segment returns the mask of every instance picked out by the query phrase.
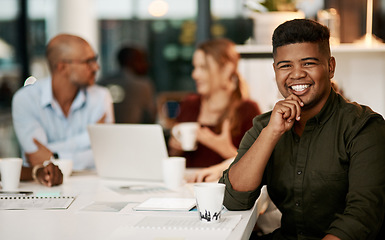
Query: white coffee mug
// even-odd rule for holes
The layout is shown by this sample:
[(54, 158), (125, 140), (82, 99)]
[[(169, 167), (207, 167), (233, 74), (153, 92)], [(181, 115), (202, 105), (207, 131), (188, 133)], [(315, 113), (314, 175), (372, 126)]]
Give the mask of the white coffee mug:
[(57, 165), (61, 171), (63, 175), (63, 178), (66, 179), (72, 174), (73, 165), (73, 161), (70, 159), (54, 159), (56, 160), (51, 160), (53, 164)]
[(194, 188), (199, 218), (203, 222), (208, 222), (212, 223), (219, 222), (221, 217), (221, 213), (223, 208), (223, 203), (225, 187), (225, 184), (219, 183), (198, 183), (194, 184)]
[(1, 177), (2, 189), (6, 191), (10, 191), (17, 190), (19, 186), (22, 164), (23, 160), (20, 158), (2, 158), (4, 159), (0, 159), (0, 167)]
[(184, 185), (184, 177), (186, 166), (186, 159), (183, 157), (169, 157), (162, 160), (163, 179), (166, 187), (170, 189), (176, 189)]
[(172, 134), (181, 144), (183, 150), (186, 151), (192, 151), (196, 150), (196, 133), (199, 126), (199, 123), (195, 122), (182, 122), (184, 123), (179, 123), (172, 128)]

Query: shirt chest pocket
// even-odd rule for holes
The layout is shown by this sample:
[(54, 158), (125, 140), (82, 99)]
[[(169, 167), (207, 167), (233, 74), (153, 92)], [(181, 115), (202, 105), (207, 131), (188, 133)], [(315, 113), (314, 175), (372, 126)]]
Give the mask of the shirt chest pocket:
[(338, 213), (344, 209), (346, 195), (348, 191), (348, 171), (332, 172), (324, 172), (315, 170), (311, 172), (310, 176), (309, 187), (311, 193), (311, 197), (314, 208), (320, 205), (333, 207)]

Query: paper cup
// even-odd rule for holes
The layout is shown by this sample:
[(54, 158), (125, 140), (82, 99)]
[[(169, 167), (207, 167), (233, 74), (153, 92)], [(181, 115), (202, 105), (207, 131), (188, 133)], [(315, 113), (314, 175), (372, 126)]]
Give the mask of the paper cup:
[(4, 158), (0, 160), (0, 167), (1, 177), (2, 189), (6, 191), (13, 190), (17, 190), (19, 186), (20, 181), (20, 177), (22, 165), (23, 160), (20, 158)]
[(170, 157), (162, 160), (163, 179), (166, 187), (170, 189), (176, 189), (184, 185), (184, 177), (186, 166), (186, 159), (183, 157)]
[(176, 125), (172, 128), (172, 134), (181, 144), (183, 150), (186, 151), (192, 151), (196, 150), (196, 133), (199, 126), (200, 125), (196, 122), (183, 122), (185, 123), (180, 123)]
[(222, 209), (223, 209), (223, 203), (225, 187), (225, 184), (219, 183), (199, 183), (194, 185), (194, 189), (195, 193), (199, 218), (202, 222), (206, 222), (215, 223), (220, 221)]

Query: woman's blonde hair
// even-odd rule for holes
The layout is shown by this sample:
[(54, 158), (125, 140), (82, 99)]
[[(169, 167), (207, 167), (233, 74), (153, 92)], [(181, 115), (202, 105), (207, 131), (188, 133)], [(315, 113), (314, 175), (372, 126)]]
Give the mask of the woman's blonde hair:
[(229, 62), (234, 65), (234, 71), (232, 74), (232, 78), (237, 84), (234, 94), (236, 99), (242, 99), (248, 97), (248, 89), (244, 80), (241, 76), (238, 71), (238, 64), (240, 57), (239, 53), (236, 50), (235, 43), (230, 40), (223, 38), (216, 39), (208, 40), (201, 43), (197, 46), (197, 50), (200, 50), (204, 52), (206, 56), (210, 55), (219, 66), (221, 68), (225, 66)]
[(224, 112), (219, 120), (218, 124), (220, 127), (225, 119), (230, 119), (231, 125), (231, 129), (235, 131), (238, 124), (237, 120), (237, 116), (235, 116), (235, 111), (243, 98), (244, 99), (249, 98), (247, 84), (241, 76), (238, 71), (238, 64), (240, 56), (235, 47), (235, 43), (230, 40), (222, 38), (218, 38), (216, 39), (208, 40), (199, 44), (196, 49), (204, 52), (206, 56), (211, 56), (221, 69), (228, 63), (232, 63), (234, 67), (233, 73), (231, 75), (231, 80), (235, 81), (236, 87), (231, 96), (229, 103), (229, 105)]

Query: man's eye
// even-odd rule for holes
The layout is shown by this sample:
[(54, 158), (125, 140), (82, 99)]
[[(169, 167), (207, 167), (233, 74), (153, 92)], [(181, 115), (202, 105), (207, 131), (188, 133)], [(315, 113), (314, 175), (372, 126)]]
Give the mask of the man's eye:
[(284, 65), (280, 65), (279, 68), (280, 69), (285, 69), (290, 67), (290, 65), (288, 64)]
[(306, 62), (305, 61), (304, 66), (309, 66), (314, 65), (317, 63), (311, 62)]

